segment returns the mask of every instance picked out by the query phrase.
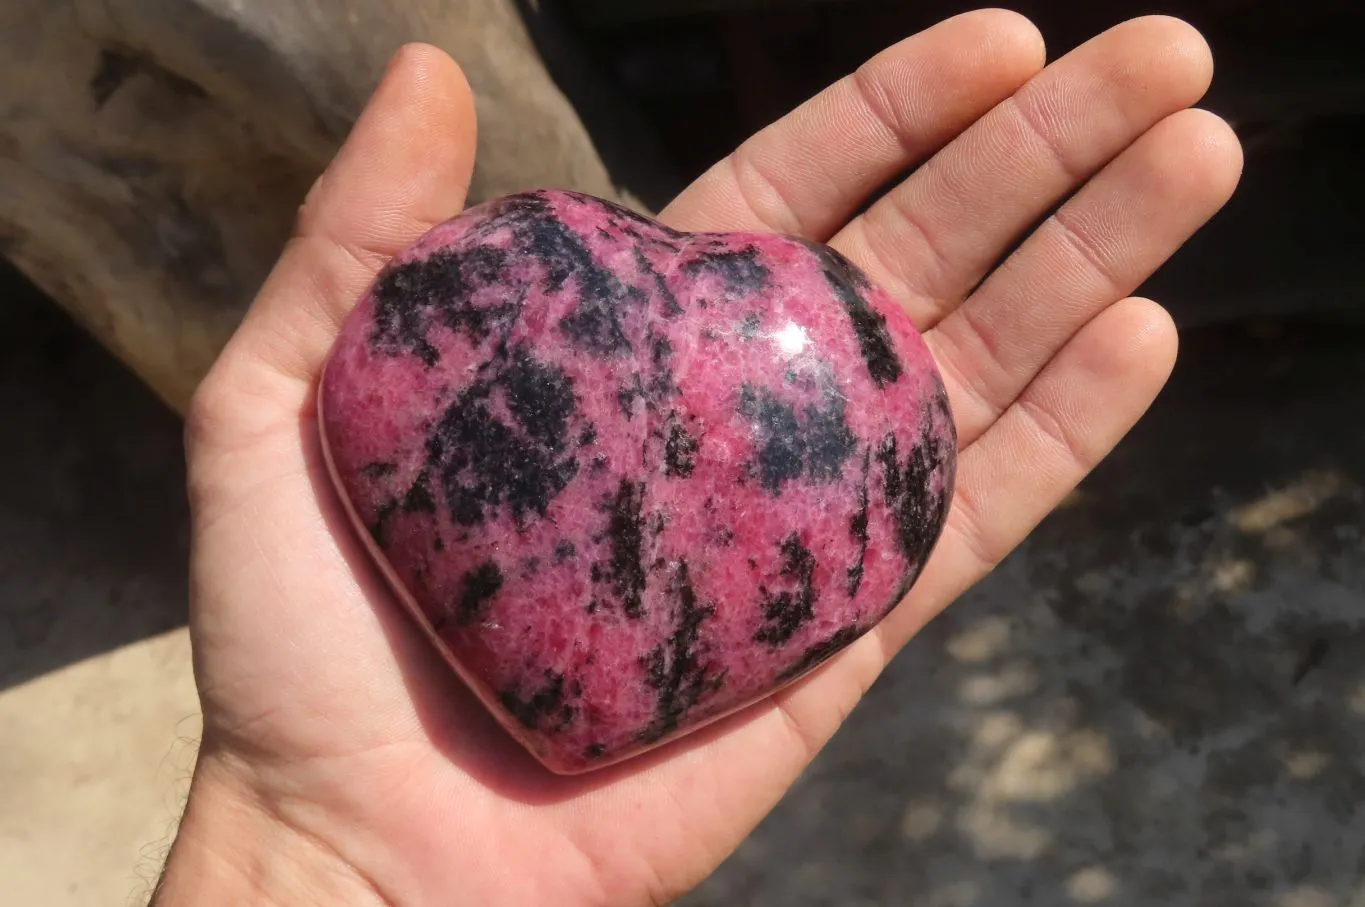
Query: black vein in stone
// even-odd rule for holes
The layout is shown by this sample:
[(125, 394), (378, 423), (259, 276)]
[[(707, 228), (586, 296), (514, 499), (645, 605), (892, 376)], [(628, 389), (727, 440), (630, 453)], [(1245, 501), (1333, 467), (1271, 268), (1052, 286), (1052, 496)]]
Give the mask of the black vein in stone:
[(679, 560), (669, 585), (670, 598), (673, 606), (673, 631), (665, 641), (641, 658), (641, 665), (645, 673), (645, 683), (656, 692), (655, 718), (639, 735), (644, 742), (656, 741), (678, 728), (681, 722), (702, 697), (720, 687), (724, 681), (724, 674), (708, 676), (707, 668), (699, 656), (700, 627), (715, 613), (714, 606), (699, 604), (691, 579), (687, 561)]
[(788, 643), (798, 629), (814, 617), (813, 607), (816, 597), (813, 582), (813, 576), (817, 563), (813, 554), (801, 541), (798, 535), (792, 534), (783, 540), (780, 547), (783, 559), (781, 575), (796, 580), (796, 589), (773, 593), (765, 588), (760, 588), (763, 624), (755, 635), (754, 640), (775, 647)]

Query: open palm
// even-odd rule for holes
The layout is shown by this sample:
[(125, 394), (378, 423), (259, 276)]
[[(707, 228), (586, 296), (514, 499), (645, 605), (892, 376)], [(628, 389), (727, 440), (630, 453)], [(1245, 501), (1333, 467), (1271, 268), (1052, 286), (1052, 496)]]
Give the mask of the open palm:
[[(196, 784), (161, 899), (213, 903), (197, 886), (212, 873), (177, 871), (177, 860), (217, 867), (293, 903), (636, 905), (667, 902), (712, 872), (784, 793), (907, 639), (1011, 550), (1123, 436), (1162, 387), (1175, 360), (1176, 332), (1161, 307), (1127, 296), (1229, 198), (1240, 173), (1240, 147), (1218, 118), (1190, 108), (1208, 87), (1212, 65), (1203, 39), (1184, 23), (1155, 17), (1121, 25), (1044, 69), (1043, 41), (1025, 19), (994, 10), (961, 16), (896, 45), (744, 145), (676, 199), (662, 218), (681, 230), (772, 229), (832, 243), (890, 291), (925, 334), (948, 385), (961, 445), (956, 495), (945, 532), (917, 587), (881, 626), (810, 677), (755, 707), (642, 758), (573, 779), (548, 775), (486, 716), (392, 598), (346, 521), (323, 466), (313, 407), (316, 379), (342, 318), (389, 256), (462, 207), (475, 148), (471, 95), (455, 63), (431, 47), (401, 51), (343, 150), (307, 200), (295, 237), (197, 397), (187, 425), (194, 527), (192, 636), (206, 728)], [(866, 200), (907, 170), (912, 173), (869, 207)]]

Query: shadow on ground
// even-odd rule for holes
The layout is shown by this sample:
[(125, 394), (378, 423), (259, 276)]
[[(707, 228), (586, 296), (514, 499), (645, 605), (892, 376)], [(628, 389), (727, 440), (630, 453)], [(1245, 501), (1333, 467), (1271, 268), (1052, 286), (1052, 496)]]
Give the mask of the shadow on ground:
[(0, 265), (0, 542), (0, 689), (183, 624), (186, 614), (187, 518), (179, 420), (61, 312), (5, 266)]
[(1177, 379), (1150, 417), (1109, 462), (1002, 567), (909, 646), (797, 788), (722, 870), (683, 903), (689, 907), (913, 904), (917, 907), (983, 907), (1006, 904), (1193, 905), (1232, 904), (1283, 907), (1360, 907), (1365, 899), (1365, 493), (1365, 331), (1305, 327), (1256, 337), (1230, 330), (1189, 333)]

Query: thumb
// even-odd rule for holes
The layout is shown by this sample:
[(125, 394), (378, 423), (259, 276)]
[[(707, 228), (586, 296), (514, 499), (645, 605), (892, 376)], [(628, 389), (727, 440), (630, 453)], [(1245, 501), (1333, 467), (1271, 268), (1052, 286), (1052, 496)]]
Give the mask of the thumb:
[(191, 449), (218, 446), (240, 448), (262, 433), (285, 427), (296, 436), (298, 415), (308, 410), (316, 378), (346, 314), (387, 260), (436, 224), (459, 213), (463, 207), (475, 157), (476, 123), (472, 94), (459, 66), (441, 50), (427, 45), (407, 45), (398, 51), (342, 148), (310, 192), (299, 213), (295, 231), (240, 326), (197, 391), (186, 424)]

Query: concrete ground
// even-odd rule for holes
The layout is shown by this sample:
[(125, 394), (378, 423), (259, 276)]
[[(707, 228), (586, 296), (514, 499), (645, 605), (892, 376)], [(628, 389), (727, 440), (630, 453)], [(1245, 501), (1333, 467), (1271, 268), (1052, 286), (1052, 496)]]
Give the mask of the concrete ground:
[[(1002, 568), (911, 644), (797, 788), (729, 863), (684, 902), (688, 907), (920, 905), (931, 907), (1007, 905), (1365, 907), (1365, 393), (1365, 329), (1267, 327), (1257, 332), (1224, 329), (1188, 332), (1178, 377), (1149, 418), (1113, 459)], [(0, 870), (6, 903), (52, 907), (140, 903), (156, 870), (192, 765), (197, 716), (183, 629), (186, 537), (178, 422), (42, 300), (8, 288), (0, 302), (0, 727)]]

